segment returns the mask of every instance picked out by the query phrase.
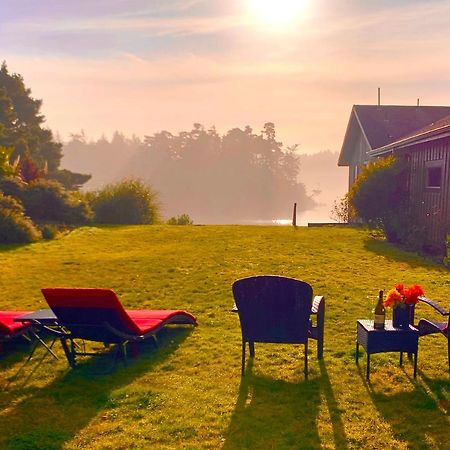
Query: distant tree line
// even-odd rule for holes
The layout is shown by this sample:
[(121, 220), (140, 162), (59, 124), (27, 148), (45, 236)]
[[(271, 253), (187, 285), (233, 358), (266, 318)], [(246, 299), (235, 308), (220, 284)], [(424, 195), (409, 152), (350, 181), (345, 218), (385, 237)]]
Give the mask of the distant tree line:
[[(256, 133), (249, 127), (232, 129), (222, 136), (213, 127), (207, 130), (200, 124), (194, 124), (193, 129), (175, 134), (163, 131), (145, 137), (143, 143), (136, 138), (128, 139), (116, 132), (110, 143), (103, 138), (96, 142), (87, 142), (83, 134), (74, 135), (64, 148), (67, 167), (77, 170), (87, 170), (87, 164), (92, 164), (94, 174), (91, 185), (103, 177), (105, 182), (129, 176), (137, 177), (149, 183), (159, 192), (161, 204), (166, 215), (179, 215), (187, 212), (198, 222), (227, 222), (249, 220), (268, 220), (290, 216), (293, 203), (297, 202), (301, 211), (315, 207), (313, 196), (307, 194), (305, 186), (298, 179), (300, 164), (296, 146), (286, 147), (276, 139), (275, 124), (267, 122), (260, 133)], [(120, 165), (111, 163), (111, 161), (121, 161)]]

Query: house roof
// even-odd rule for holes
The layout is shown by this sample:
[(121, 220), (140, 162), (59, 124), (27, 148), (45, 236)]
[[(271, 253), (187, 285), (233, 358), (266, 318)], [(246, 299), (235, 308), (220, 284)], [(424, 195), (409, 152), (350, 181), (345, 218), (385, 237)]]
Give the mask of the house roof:
[(378, 156), (391, 151), (395, 148), (400, 148), (412, 145), (417, 143), (450, 136), (450, 115), (447, 116), (432, 123), (398, 140), (381, 147), (374, 149), (369, 152), (370, 156)]
[(353, 146), (352, 144), (355, 131), (359, 128), (366, 140), (370, 150), (382, 148), (394, 142), (398, 141), (405, 136), (416, 134), (418, 130), (422, 129), (450, 115), (450, 107), (444, 106), (420, 106), (374, 105), (354, 105), (352, 111), (343, 143), (338, 164), (342, 166), (349, 165), (351, 161)]

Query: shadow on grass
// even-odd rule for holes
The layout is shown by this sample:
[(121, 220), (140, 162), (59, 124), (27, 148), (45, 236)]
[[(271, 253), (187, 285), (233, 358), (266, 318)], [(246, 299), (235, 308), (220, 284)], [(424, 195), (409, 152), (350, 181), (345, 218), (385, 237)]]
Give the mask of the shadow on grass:
[(332, 423), (334, 443), (336, 449), (347, 449), (345, 432), (337, 404), (325, 365), (322, 360), (320, 366), (321, 376), (315, 379), (293, 383), (252, 374), (252, 359), (247, 366), (246, 375), (241, 380), (238, 398), (230, 424), (225, 436), (223, 450), (231, 450), (237, 448), (249, 449), (264, 448), (290, 448), (315, 449), (321, 447), (321, 440), (318, 428), (319, 415), (321, 402), (325, 398), (328, 410)]
[(417, 382), (405, 370), (405, 373), (414, 387), (412, 391), (410, 389), (394, 394), (375, 390), (374, 386), (366, 381), (361, 372), (361, 376), (365, 384), (375, 406), (390, 426), (393, 433), (396, 438), (406, 443), (408, 449), (440, 448), (448, 448), (449, 426), (448, 427), (449, 403), (447, 398), (450, 387), (450, 381), (446, 379), (429, 379), (419, 369)]
[(335, 448), (345, 450), (348, 448), (347, 444), (347, 440), (343, 423), (341, 417), (340, 410), (333, 391), (326, 367), (323, 358), (319, 363), (321, 375), (320, 382), (320, 388), (324, 395), (329, 413), (333, 431), (333, 435)]
[(406, 263), (411, 267), (426, 267), (430, 269), (444, 270), (443, 266), (438, 264), (443, 260), (433, 260), (430, 256), (429, 258), (425, 256), (399, 248), (387, 242), (387, 241), (374, 238), (367, 238), (364, 242), (364, 247), (369, 251), (383, 256), (392, 261)]
[[(148, 342), (138, 358), (130, 361), (126, 368), (119, 364), (114, 372), (107, 375), (98, 375), (98, 361), (103, 358), (88, 358), (75, 369), (67, 372), (62, 376), (43, 388), (32, 390), (26, 386), (2, 392), (0, 396), (0, 447), (12, 450), (39, 449), (52, 450), (60, 449), (91, 421), (100, 411), (108, 407), (111, 391), (128, 385), (172, 355), (193, 330), (186, 328), (172, 328), (163, 331), (159, 337), (157, 350)], [(145, 392), (141, 394), (148, 403), (151, 392)], [(23, 400), (17, 402), (16, 396), (23, 396)]]
[(17, 337), (10, 341), (0, 343), (0, 370), (7, 369), (12, 366), (25, 359), (31, 351), (33, 344), (22, 337)]
[(0, 244), (0, 254), (3, 253), (7, 253), (12, 251), (30, 246), (33, 243), (23, 243), (19, 244)]

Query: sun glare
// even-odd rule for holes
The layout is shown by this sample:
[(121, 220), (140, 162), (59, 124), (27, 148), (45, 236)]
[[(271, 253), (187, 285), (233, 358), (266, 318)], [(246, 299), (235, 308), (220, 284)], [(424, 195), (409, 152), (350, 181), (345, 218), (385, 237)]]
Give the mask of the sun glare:
[(263, 22), (274, 25), (283, 25), (292, 22), (297, 19), (305, 8), (307, 0), (248, 0), (248, 3), (251, 14)]

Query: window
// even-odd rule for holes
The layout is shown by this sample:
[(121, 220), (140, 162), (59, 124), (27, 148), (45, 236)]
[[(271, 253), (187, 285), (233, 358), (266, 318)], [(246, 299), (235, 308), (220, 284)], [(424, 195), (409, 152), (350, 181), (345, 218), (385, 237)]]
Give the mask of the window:
[(443, 161), (429, 161), (425, 163), (426, 165), (426, 188), (435, 189), (440, 189), (442, 185), (443, 171)]

